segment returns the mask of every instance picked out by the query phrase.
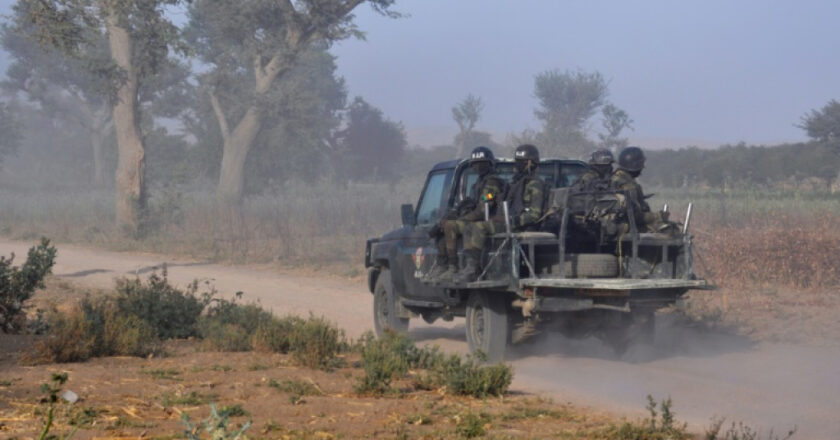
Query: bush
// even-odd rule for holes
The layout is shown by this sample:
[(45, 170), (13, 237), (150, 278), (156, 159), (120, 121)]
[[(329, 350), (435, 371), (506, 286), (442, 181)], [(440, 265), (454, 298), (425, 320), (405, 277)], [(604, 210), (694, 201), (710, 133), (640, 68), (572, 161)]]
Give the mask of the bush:
[(202, 312), (216, 294), (215, 289), (199, 294), (198, 281), (191, 283), (184, 292), (169, 284), (165, 265), (160, 276), (156, 273), (152, 273), (144, 284), (139, 278), (131, 279), (118, 279), (116, 287), (116, 301), (122, 314), (135, 316), (154, 329), (158, 337), (162, 339), (185, 338), (198, 335), (197, 323)]
[(45, 277), (50, 274), (55, 262), (56, 250), (45, 237), (39, 245), (29, 249), (26, 262), (20, 268), (11, 266), (15, 257), (13, 253), (9, 258), (0, 255), (0, 328), (4, 333), (19, 332), (25, 325), (25, 315), (24, 310), (25, 302), (30, 299), (36, 289), (43, 288)]
[(365, 372), (356, 387), (356, 391), (363, 394), (382, 394), (390, 391), (392, 381), (406, 376), (411, 369), (427, 369), (426, 375), (415, 379), (415, 387), (427, 389), (444, 386), (453, 394), (466, 395), (483, 398), (489, 396), (499, 396), (505, 393), (511, 384), (513, 373), (511, 367), (503, 364), (493, 365), (481, 365), (481, 360), (471, 356), (464, 360), (458, 355), (445, 356), (435, 347), (426, 347), (418, 348), (410, 338), (389, 330), (382, 338), (377, 339), (370, 333), (363, 335), (358, 345), (362, 358), (362, 366)]
[(159, 341), (153, 328), (136, 316), (122, 313), (112, 297), (93, 299), (87, 296), (76, 308), (67, 314), (63, 314), (53, 311), (48, 318), (49, 331), (46, 336), (35, 345), (35, 353), (30, 359), (35, 362), (78, 362), (94, 357), (119, 355), (132, 356), (146, 356), (160, 351)]
[(329, 369), (336, 367), (337, 355), (346, 349), (347, 345), (343, 331), (321, 317), (310, 316), (307, 320), (296, 319), (301, 323), (293, 328), (290, 334), (290, 351), (294, 359), (301, 365), (312, 368)]
[(199, 328), (206, 347), (213, 349), (229, 351), (248, 351), (253, 349), (267, 352), (291, 354), (298, 364), (312, 368), (329, 369), (336, 365), (337, 355), (347, 347), (344, 332), (323, 318), (311, 316), (307, 319), (294, 316), (277, 318), (258, 304), (242, 304), (236, 301), (242, 296), (240, 292), (233, 300), (213, 299), (206, 315), (200, 321)]
[(677, 423), (673, 412), (671, 408), (672, 402), (670, 398), (663, 400), (659, 406), (652, 397), (647, 395), (648, 403), (647, 409), (651, 416), (638, 423), (632, 423), (628, 422), (618, 427), (611, 427), (604, 433), (604, 437), (619, 440), (687, 440), (694, 437), (686, 432), (686, 425)]
[(481, 360), (469, 355), (464, 361), (459, 355), (452, 355), (439, 367), (442, 377), (442, 382), (446, 384), (447, 388), (451, 393), (482, 398), (490, 396), (501, 396), (507, 391), (511, 384), (513, 377), (512, 367), (504, 364), (488, 365), (481, 365)]

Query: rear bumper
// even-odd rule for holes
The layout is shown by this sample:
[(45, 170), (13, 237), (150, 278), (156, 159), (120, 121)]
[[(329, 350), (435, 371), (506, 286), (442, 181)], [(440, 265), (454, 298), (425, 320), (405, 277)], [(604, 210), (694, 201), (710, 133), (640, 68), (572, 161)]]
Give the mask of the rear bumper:
[(590, 289), (600, 291), (608, 290), (615, 291), (626, 291), (672, 289), (713, 290), (717, 288), (704, 280), (662, 279), (593, 279), (571, 278), (524, 278), (519, 281), (520, 288), (539, 287), (563, 289)]

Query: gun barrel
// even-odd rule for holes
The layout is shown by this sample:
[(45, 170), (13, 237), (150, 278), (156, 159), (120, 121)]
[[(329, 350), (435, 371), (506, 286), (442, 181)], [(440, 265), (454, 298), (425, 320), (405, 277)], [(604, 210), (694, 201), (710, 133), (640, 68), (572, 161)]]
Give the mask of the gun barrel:
[(693, 206), (693, 203), (689, 203), (687, 209), (686, 217), (685, 220), (683, 228), (683, 234), (687, 233), (690, 223)]
[(511, 233), (511, 228), (509, 214), (509, 209), (508, 202), (504, 200), (503, 205), (503, 211), (505, 219), (506, 232), (509, 234)]
[(487, 202), (484, 202), (484, 217), (485, 221), (489, 221), (490, 220), (489, 205)]

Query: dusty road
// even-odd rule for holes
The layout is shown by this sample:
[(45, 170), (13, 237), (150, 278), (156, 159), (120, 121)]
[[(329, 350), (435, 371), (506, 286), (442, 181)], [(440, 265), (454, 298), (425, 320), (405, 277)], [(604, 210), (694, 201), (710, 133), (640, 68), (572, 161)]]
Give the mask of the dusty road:
[[(711, 334), (662, 320), (657, 325), (658, 339), (664, 346), (656, 350), (633, 346), (622, 361), (612, 359), (608, 350), (596, 341), (546, 340), (538, 346), (520, 350), (513, 362), (516, 371), (514, 388), (550, 396), (556, 400), (591, 406), (633, 416), (640, 415), (648, 394), (658, 398), (672, 397), (679, 420), (687, 421), (696, 430), (702, 430), (713, 416), (724, 416), (760, 427), (765, 434), (772, 428), (782, 434), (795, 425), (798, 429), (795, 439), (840, 439), (840, 349), (765, 344), (755, 345), (734, 335)], [(117, 253), (61, 244), (54, 274), (82, 286), (109, 288), (116, 277), (146, 274), (167, 262), (171, 282), (182, 286), (195, 279), (212, 281), (223, 295), (244, 291), (246, 299), (256, 300), (277, 313), (307, 314), (311, 311), (334, 321), (354, 337), (372, 328), (371, 314), (372, 298), (361, 282), (325, 277), (309, 277), (266, 270), (185, 261), (152, 255)], [(438, 344), (449, 351), (465, 351), (462, 321), (432, 326), (412, 321), (411, 334), (422, 343)], [(0, 240), (0, 255), (16, 254), (24, 258), (30, 243)]]

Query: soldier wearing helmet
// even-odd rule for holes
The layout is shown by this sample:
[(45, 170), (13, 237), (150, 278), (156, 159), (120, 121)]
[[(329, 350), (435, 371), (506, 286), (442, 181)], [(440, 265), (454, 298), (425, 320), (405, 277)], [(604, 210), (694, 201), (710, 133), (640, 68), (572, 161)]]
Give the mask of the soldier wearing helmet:
[(644, 167), (646, 158), (641, 148), (634, 146), (624, 148), (619, 154), (618, 168), (613, 174), (611, 180), (611, 187), (616, 190), (622, 190), (627, 197), (633, 208), (635, 217), (640, 230), (645, 230), (647, 225), (655, 221), (646, 200), (641, 186), (636, 179), (641, 173)]
[(589, 170), (583, 174), (575, 185), (575, 189), (579, 191), (587, 191), (604, 190), (609, 188), (613, 172), (613, 168), (614, 158), (612, 152), (608, 149), (600, 149), (593, 152), (589, 161)]
[(450, 281), (457, 271), (457, 238), (464, 235), (471, 223), (484, 221), (486, 204), (491, 216), (495, 214), (497, 200), (503, 196), (505, 184), (495, 173), (495, 158), (493, 152), (487, 147), (481, 146), (472, 150), (469, 160), (469, 166), (477, 174), (478, 179), (472, 188), (470, 197), (461, 202), (454, 212), (449, 215), (447, 219), (443, 220), (437, 234), (437, 244), (438, 252), (435, 264), (427, 276), (427, 280), (442, 281)]
[[(542, 180), (536, 175), (540, 158), (538, 149), (534, 146), (529, 144), (524, 144), (516, 148), (514, 155), (515, 173), (504, 200), (508, 203), (511, 227), (514, 232), (536, 230), (543, 213), (544, 196), (546, 189)], [(465, 267), (454, 276), (453, 280), (457, 283), (461, 283), (473, 281), (478, 273), (481, 255), (485, 248), (487, 240), (487, 236), (505, 230), (505, 222), (503, 210), (498, 209), (491, 221), (471, 223), (464, 245), (464, 251), (466, 259)]]

